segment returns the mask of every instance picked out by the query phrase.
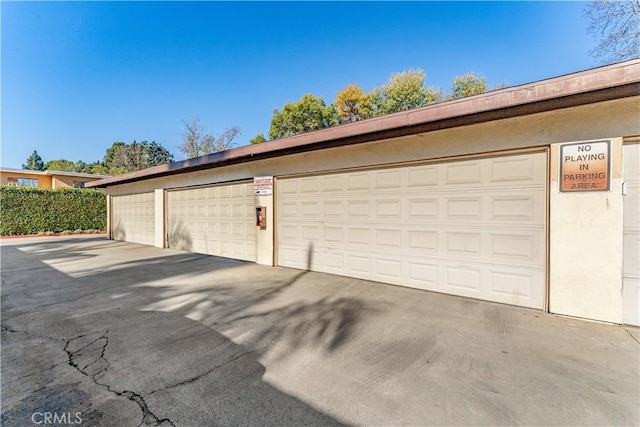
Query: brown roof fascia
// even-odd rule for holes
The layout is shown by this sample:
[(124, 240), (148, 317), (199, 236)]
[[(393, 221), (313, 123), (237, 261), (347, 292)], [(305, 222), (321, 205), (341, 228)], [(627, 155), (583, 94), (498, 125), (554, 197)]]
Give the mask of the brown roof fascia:
[(327, 148), (356, 144), (490, 121), (640, 95), (640, 59), (637, 59), (519, 86), (507, 88), (465, 98), (450, 101), (299, 135), (291, 137), (243, 147), (151, 168), (87, 183), (86, 187), (105, 187), (158, 177), (219, 167), (227, 165)]

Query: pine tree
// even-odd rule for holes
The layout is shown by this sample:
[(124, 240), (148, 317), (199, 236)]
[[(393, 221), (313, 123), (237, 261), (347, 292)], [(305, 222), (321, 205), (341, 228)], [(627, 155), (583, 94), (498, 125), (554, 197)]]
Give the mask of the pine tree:
[(31, 170), (43, 171), (44, 169), (44, 164), (42, 159), (38, 154), (36, 150), (34, 150), (27, 160), (27, 163), (22, 165), (23, 170), (24, 169)]

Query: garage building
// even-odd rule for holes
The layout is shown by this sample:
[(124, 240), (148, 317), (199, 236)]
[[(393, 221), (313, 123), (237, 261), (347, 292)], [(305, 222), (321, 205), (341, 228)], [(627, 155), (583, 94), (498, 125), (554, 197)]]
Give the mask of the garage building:
[(107, 190), (109, 211), (109, 238), (214, 255), (270, 265), (312, 270), (537, 309), (554, 313), (615, 323), (640, 324), (640, 60), (634, 60), (608, 66), (287, 138), (152, 168), (87, 184)]

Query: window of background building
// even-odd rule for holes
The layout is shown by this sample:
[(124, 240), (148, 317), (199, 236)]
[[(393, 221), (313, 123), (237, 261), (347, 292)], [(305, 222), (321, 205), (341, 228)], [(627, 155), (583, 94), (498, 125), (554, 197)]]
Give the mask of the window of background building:
[(20, 187), (30, 187), (37, 188), (38, 186), (38, 181), (37, 179), (23, 178), (18, 178), (17, 181), (17, 185)]

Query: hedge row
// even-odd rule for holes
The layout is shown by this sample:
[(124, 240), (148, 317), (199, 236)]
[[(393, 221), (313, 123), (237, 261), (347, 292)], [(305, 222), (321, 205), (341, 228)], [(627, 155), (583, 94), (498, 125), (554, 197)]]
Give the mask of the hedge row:
[(57, 233), (68, 231), (106, 230), (107, 210), (105, 194), (96, 190), (65, 188), (55, 189), (41, 188), (25, 188), (10, 186), (0, 186), (0, 236)]

